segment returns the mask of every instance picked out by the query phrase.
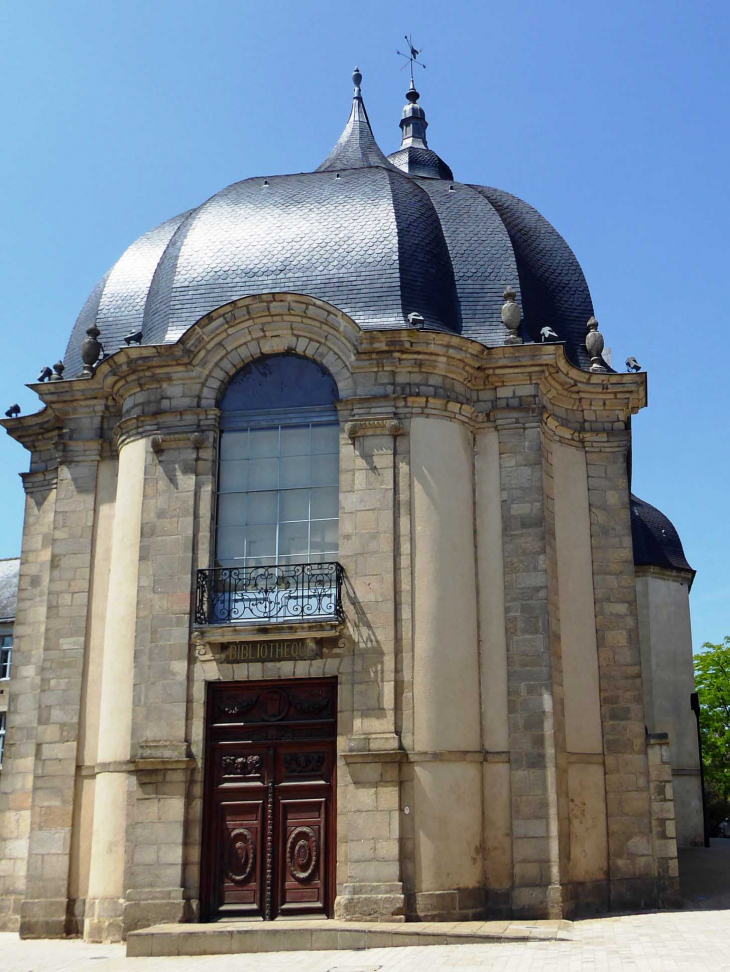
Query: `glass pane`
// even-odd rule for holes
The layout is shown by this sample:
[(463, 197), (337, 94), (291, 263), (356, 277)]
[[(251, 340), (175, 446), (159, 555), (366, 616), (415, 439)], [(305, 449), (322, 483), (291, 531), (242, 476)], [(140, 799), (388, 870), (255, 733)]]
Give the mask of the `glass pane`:
[(244, 547), (246, 532), (246, 528), (241, 526), (233, 527), (229, 526), (223, 527), (219, 526), (217, 538), (217, 554), (218, 560), (226, 561), (243, 560), (244, 554)]
[(230, 460), (220, 462), (220, 480), (219, 489), (222, 492), (239, 491), (245, 491), (248, 487), (248, 469), (249, 463), (245, 460)]
[(323, 487), (311, 490), (311, 519), (334, 518), (338, 517), (339, 509), (339, 491), (337, 486), (331, 487)]
[(250, 458), (273, 457), (278, 456), (279, 446), (279, 427), (272, 429), (262, 429), (254, 428), (250, 429), (249, 440)]
[(277, 499), (278, 495), (276, 491), (267, 491), (263, 492), (253, 492), (248, 495), (248, 524), (275, 524), (277, 520)]
[(312, 553), (321, 553), (330, 552), (336, 555), (338, 548), (338, 520), (322, 520), (320, 521), (312, 521), (311, 526), (311, 549)]
[(269, 566), (277, 564), (279, 560), (274, 556), (266, 557), (262, 556), (260, 557), (251, 557), (247, 559), (246, 566), (250, 568), (255, 567)]
[(281, 458), (280, 475), (280, 487), (297, 487), (308, 486), (310, 481), (310, 474), (309, 470), (310, 464), (310, 460), (309, 456), (291, 456)]
[(295, 489), (293, 490), (282, 490), (280, 494), (280, 521), (305, 520), (309, 518), (309, 489)]
[(290, 427), (281, 427), (281, 445), (280, 447), (282, 456), (295, 456), (308, 455), (310, 450), (310, 427), (308, 426)]
[(339, 481), (339, 455), (320, 455), (317, 459), (312, 461), (312, 478), (311, 482), (313, 486), (337, 485)]
[(279, 530), (279, 548), (278, 552), (280, 557), (285, 557), (295, 555), (306, 555), (308, 551), (308, 522), (298, 522), (292, 523), (281, 524)]
[(248, 535), (246, 551), (246, 558), (275, 557), (276, 528), (276, 524), (265, 525), (249, 526), (247, 529)]
[(245, 525), (247, 521), (247, 512), (248, 498), (245, 493), (232, 493), (225, 495), (220, 495), (218, 501), (217, 522), (219, 527), (230, 526)]
[(222, 434), (220, 446), (220, 454), (221, 460), (243, 459), (248, 458), (248, 430), (243, 431), (227, 431)]
[(312, 425), (312, 454), (339, 453), (339, 425)]
[(275, 458), (249, 459), (249, 478), (248, 487), (251, 490), (268, 489), (276, 489), (278, 485), (278, 460)]

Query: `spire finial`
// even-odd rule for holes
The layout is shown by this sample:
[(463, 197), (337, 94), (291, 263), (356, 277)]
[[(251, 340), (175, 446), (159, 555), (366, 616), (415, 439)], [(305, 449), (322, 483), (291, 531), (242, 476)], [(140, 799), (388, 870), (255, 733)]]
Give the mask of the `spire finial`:
[(325, 171), (380, 166), (387, 168), (394, 168), (391, 163), (387, 160), (375, 141), (367, 114), (360, 86), (362, 79), (360, 69), (356, 66), (352, 74), (352, 80), (355, 87), (348, 123), (334, 148), (316, 171)]
[(352, 77), (353, 84), (355, 85), (354, 98), (361, 98), (361, 92), (360, 87), (362, 79), (362, 75), (358, 67), (356, 66), (353, 72)]

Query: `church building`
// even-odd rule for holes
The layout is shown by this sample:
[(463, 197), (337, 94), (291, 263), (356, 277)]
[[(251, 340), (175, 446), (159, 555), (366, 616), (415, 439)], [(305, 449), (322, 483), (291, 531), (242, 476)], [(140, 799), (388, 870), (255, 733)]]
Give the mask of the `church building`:
[(339, 141), (314, 173), (246, 178), (141, 236), (101, 280), (80, 313), (62, 360), (33, 388), (43, 408), (1, 423), (30, 453), (4, 760), (0, 777), (0, 928), (29, 937), (80, 936), (110, 942), (155, 923), (307, 917), (390, 922), (569, 917), (611, 910), (673, 906), (679, 896), (677, 846), (703, 841), (688, 597), (693, 575), (671, 522), (631, 493), (631, 422), (647, 402), (647, 374), (612, 370), (581, 266), (560, 234), (532, 207), (502, 189), (460, 183), (426, 140), (427, 120), (412, 81), (401, 121), (401, 147), (386, 157), (374, 139), (355, 69), (352, 111)]

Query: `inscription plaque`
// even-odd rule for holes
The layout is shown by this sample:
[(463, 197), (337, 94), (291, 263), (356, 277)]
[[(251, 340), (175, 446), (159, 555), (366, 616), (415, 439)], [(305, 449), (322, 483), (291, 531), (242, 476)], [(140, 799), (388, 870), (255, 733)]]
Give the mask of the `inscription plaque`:
[(228, 662), (264, 662), (310, 660), (323, 657), (323, 648), (321, 642), (310, 639), (266, 641), (242, 641), (225, 643), (221, 645), (221, 661)]

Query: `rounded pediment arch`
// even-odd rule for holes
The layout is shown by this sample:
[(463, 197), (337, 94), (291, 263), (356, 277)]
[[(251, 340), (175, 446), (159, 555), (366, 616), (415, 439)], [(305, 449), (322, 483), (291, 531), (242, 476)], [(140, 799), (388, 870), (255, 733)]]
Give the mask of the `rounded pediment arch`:
[(359, 344), (361, 331), (356, 323), (333, 305), (305, 295), (287, 293), (259, 295), (239, 299), (223, 306), (204, 316), (179, 339), (179, 347), (188, 354), (190, 363), (203, 378), (199, 403), (201, 407), (216, 407), (224, 387), (246, 364), (258, 358), (289, 353), (315, 361), (331, 375), (337, 386), (340, 399), (354, 394), (353, 367)]

